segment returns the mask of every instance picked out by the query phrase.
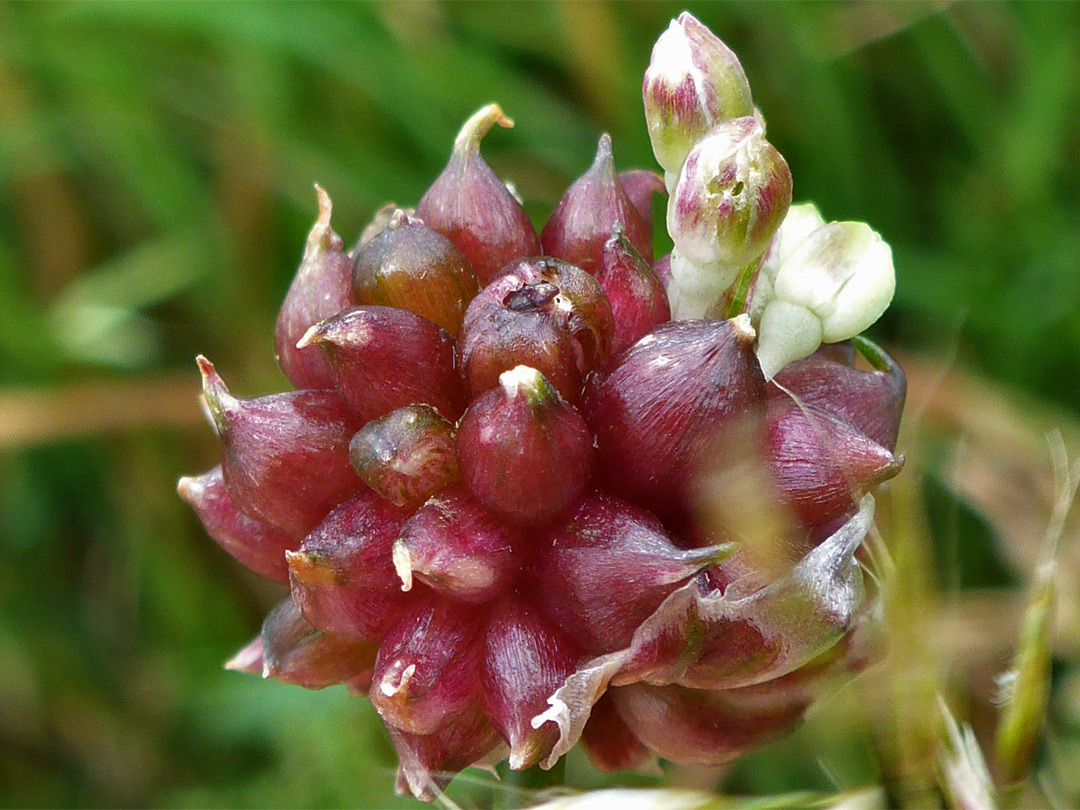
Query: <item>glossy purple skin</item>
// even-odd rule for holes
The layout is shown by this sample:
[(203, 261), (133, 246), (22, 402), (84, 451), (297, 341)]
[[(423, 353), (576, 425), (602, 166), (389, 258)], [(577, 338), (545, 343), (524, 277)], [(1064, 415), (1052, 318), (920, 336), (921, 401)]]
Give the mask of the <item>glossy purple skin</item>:
[(444, 726), (453, 716), (462, 712), (479, 697), (484, 614), (469, 606), (435, 595), (419, 602), (395, 621), (380, 646), (369, 697), (385, 722), (412, 734), (433, 734)]
[(298, 548), (301, 537), (285, 534), (242, 512), (230, 498), (224, 484), (221, 467), (217, 466), (203, 475), (182, 478), (178, 486), (178, 493), (195, 511), (209, 536), (225, 551), (247, 568), (270, 579), (283, 583), (288, 581), (288, 570), (284, 552)]
[(485, 285), (497, 272), (518, 257), (540, 254), (540, 241), (531, 222), (520, 204), (484, 160), (479, 151), (481, 134), (467, 142), (456, 144), (446, 168), (427, 190), (417, 205), (416, 214), (429, 227), (450, 239), (467, 257), (481, 285)]
[(376, 306), (357, 306), (343, 311), (319, 324), (304, 338), (322, 348), (334, 379), (334, 385), (351, 410), (364, 422), (381, 417), (400, 407), (416, 403), (429, 404), (449, 420), (456, 420), (463, 410), (465, 402), (460, 380), (456, 372), (453, 339), (444, 329), (411, 312), (396, 308)]
[(563, 399), (541, 376), (537, 389), (512, 388), (502, 384), (484, 393), (472, 403), (459, 423), (457, 434), (458, 458), (463, 479), (474, 497), (494, 513), (516, 525), (534, 526), (556, 519), (584, 491), (592, 472), (594, 450), (592, 435), (580, 413)]
[(791, 507), (804, 525), (813, 526), (833, 521), (853, 509), (860, 496), (874, 486), (898, 474), (904, 463), (885, 448), (866, 436), (848, 421), (814, 405), (800, 405), (784, 396), (769, 399), (764, 436), (766, 464), (777, 484), (782, 501)]
[(268, 614), (263, 624), (260, 636), (263, 648), (263, 676), (313, 689), (320, 689), (346, 681), (373, 667), (377, 652), (377, 644), (324, 633), (307, 622), (291, 599), (285, 599)]
[(399, 307), (426, 318), (456, 337), (467, 305), (479, 290), (477, 279), (465, 255), (448, 239), (399, 209), (392, 214), (386, 228), (375, 236), (357, 252), (353, 260), (352, 288), (356, 304)]
[(337, 504), (364, 487), (349, 464), (347, 449), (349, 438), (361, 424), (335, 392), (307, 390), (274, 394), (245, 401), (233, 398), (209, 361), (199, 358), (204, 380), (204, 395), (222, 441), (222, 474), (229, 496), (239, 509), (292, 537), (303, 537)]
[[(627, 647), (634, 631), (678, 584), (715, 562), (704, 550), (685, 551), (676, 546), (656, 515), (608, 494), (593, 493), (581, 499), (557, 527), (543, 535), (534, 569), (538, 600), (549, 616), (583, 650), (597, 655)], [(619, 601), (611, 598), (615, 592), (623, 594)]]
[(396, 787), (400, 795), (411, 793), (420, 800), (430, 802), (435, 800), (439, 791), (447, 786), (457, 772), (480, 760), (499, 743), (499, 734), (489, 722), (477, 700), (459, 713), (448, 719), (444, 725), (430, 735), (412, 734), (388, 724), (387, 730), (399, 758), (399, 764)]
[(396, 505), (418, 505), (440, 490), (460, 480), (455, 447), (453, 426), (429, 405), (415, 404), (399, 408), (380, 418), (370, 421), (351, 438), (349, 449), (350, 461), (362, 480), (376, 492)]
[(305, 539), (297, 552), (288, 554), (292, 596), (306, 620), (324, 632), (365, 639), (377, 639), (412, 600), (413, 594), (403, 594), (392, 561), (392, 547), (402, 525), (411, 513), (408, 509), (395, 506), (373, 492), (366, 492), (340, 505)]
[(610, 137), (606, 134), (601, 137), (595, 159), (590, 169), (569, 187), (546, 223), (540, 239), (544, 253), (564, 260), (595, 276), (601, 267), (603, 245), (610, 237), (616, 224), (620, 224), (635, 248), (651, 263), (653, 256), (651, 230), (621, 185), (615, 170)]
[(279, 364), (287, 379), (298, 389), (328, 389), (334, 386), (324, 359), (315, 347), (300, 349), (295, 346), (310, 327), (353, 303), (351, 289), (352, 263), (343, 250), (343, 241), (330, 227), (331, 202), (322, 188), (316, 187), (319, 197), (319, 217), (309, 236), (303, 259), (279, 312), (275, 327), (275, 349)]
[(663, 177), (654, 171), (643, 169), (631, 169), (619, 173), (618, 180), (631, 203), (637, 211), (646, 227), (646, 232), (651, 243), (653, 231), (653, 217), (652, 198), (656, 195), (666, 196), (667, 192)]
[(842, 350), (830, 346), (828, 353), (820, 351), (804, 359), (790, 364), (779, 372), (769, 390), (769, 397), (787, 397), (776, 384), (781, 385), (805, 403), (817, 406), (849, 421), (870, 438), (891, 452), (895, 450), (906, 394), (906, 377), (896, 362), (884, 355), (888, 369), (864, 371), (853, 368), (854, 358), (849, 363), (841, 362)]
[(549, 623), (540, 611), (521, 595), (515, 594), (494, 606), (486, 629), (482, 678), (482, 699), (485, 712), (511, 748), (510, 767), (515, 770), (530, 767), (549, 753), (557, 738), (557, 728), (550, 723), (533, 730), (530, 722), (532, 718), (548, 708), (547, 700), (574, 670), (577, 660), (576, 650), (558, 629)]
[(617, 354), (627, 348), (660, 324), (671, 320), (669, 304), (663, 284), (650, 265), (633, 246), (620, 228), (604, 243), (598, 279), (610, 303), (615, 326), (612, 351)]
[(431, 498), (401, 527), (399, 541), (408, 553), (412, 571), (417, 578), (432, 588), (452, 598), (475, 604), (491, 601), (507, 590), (517, 575), (524, 555), (526, 542), (521, 532), (498, 518), (473, 498), (464, 486), (448, 489)]
[(528, 365), (543, 373), (569, 402), (577, 403), (585, 376), (605, 361), (610, 353), (614, 327), (610, 305), (600, 284), (577, 267), (549, 257), (531, 257), (514, 262), (497, 275), (469, 305), (458, 340), (458, 354), (462, 373), (471, 395), (475, 397), (496, 385), (500, 374), (519, 365)]
[(680, 321), (663, 324), (612, 360), (586, 390), (582, 410), (597, 439), (597, 479), (616, 494), (657, 510), (662, 516), (681, 509), (694, 476), (707, 460), (723, 452), (728, 441), (724, 431), (757, 433), (763, 423), (765, 407), (765, 381), (753, 351), (753, 336), (729, 321)]

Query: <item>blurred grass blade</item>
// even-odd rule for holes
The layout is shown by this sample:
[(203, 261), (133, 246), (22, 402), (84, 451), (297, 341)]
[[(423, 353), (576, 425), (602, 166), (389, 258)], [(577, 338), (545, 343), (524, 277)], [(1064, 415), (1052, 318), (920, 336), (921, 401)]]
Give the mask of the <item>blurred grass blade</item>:
[(1054, 464), (1056, 492), (1053, 511), (1043, 543), (1042, 560), (1036, 570), (1022, 624), (1016, 653), (1011, 668), (1003, 676), (1003, 701), (995, 739), (996, 764), (1002, 781), (1007, 787), (1015, 787), (1029, 772), (1041, 735), (1051, 691), (1052, 637), (1057, 597), (1056, 575), (1058, 571), (1057, 552), (1059, 542), (1080, 481), (1080, 464), (1070, 469), (1061, 434), (1053, 434), (1049, 441)]
[(939, 763), (941, 771), (941, 788), (946, 798), (948, 806), (954, 810), (994, 810), (997, 806), (994, 788), (983, 754), (970, 726), (960, 727), (944, 700), (939, 696), (940, 712), (945, 725), (945, 735), (939, 755)]

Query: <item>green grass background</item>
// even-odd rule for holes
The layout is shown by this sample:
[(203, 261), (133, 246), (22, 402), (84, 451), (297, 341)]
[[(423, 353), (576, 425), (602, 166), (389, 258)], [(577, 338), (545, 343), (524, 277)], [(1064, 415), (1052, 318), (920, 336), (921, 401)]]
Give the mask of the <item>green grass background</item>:
[[(589, 164), (600, 132), (611, 132), (619, 167), (653, 166), (641, 109), (640, 84), (653, 41), (684, 6), (713, 28), (741, 57), (772, 140), (792, 166), (796, 200), (815, 200), (828, 219), (866, 219), (893, 245), (897, 270), (897, 301), (872, 333), (894, 348), (919, 357), (947, 358), (942, 375), (964, 368), (1067, 416), (1080, 410), (1080, 6), (1068, 3), (571, 3), (0, 3), (0, 802), (3, 806), (410, 807), (417, 803), (392, 797), (394, 756), (369, 706), (337, 689), (312, 693), (221, 670), (221, 663), (248, 639), (280, 592), (241, 570), (211, 543), (174, 493), (175, 479), (214, 464), (214, 444), (198, 413), (193, 355), (207, 353), (240, 395), (256, 395), (285, 387), (273, 360), (271, 328), (315, 213), (314, 181), (331, 192), (335, 227), (350, 243), (378, 205), (414, 203), (442, 167), (459, 124), (483, 102), (499, 101), (517, 126), (492, 133), (483, 149), (494, 169), (513, 181), (540, 223), (567, 183)], [(865, 725), (834, 734), (820, 724), (745, 761), (723, 778), (726, 789), (750, 793), (856, 786), (903, 778), (883, 771), (880, 740)], [(933, 567), (946, 588), (1019, 587), (1015, 572), (997, 556), (987, 524), (930, 475), (924, 488), (933, 529), (950, 543)], [(475, 771), (451, 790), (464, 806), (512, 806), (530, 795)], [(1080, 713), (1068, 699), (1052, 718), (1057, 748), (1041, 757), (1080, 764)], [(645, 783), (647, 778), (602, 779), (577, 756), (566, 767), (570, 784)], [(1065, 681), (1072, 664), (1059, 658), (1056, 673)], [(681, 770), (667, 781), (695, 782)]]

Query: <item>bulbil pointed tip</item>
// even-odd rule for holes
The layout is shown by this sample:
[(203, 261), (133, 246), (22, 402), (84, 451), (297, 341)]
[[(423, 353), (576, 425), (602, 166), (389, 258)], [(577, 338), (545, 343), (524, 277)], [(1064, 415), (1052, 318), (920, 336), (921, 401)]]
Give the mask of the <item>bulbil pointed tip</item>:
[(393, 563), (397, 574), (402, 582), (401, 591), (406, 592), (411, 591), (413, 584), (413, 572), (411, 556), (407, 547), (403, 541), (399, 539), (394, 543), (392, 554)]
[(208, 412), (219, 434), (223, 433), (227, 427), (229, 414), (236, 406), (237, 400), (232, 395), (211, 362), (204, 355), (199, 355), (196, 359), (202, 378), (203, 398)]
[(302, 582), (309, 585), (332, 585), (335, 581), (334, 573), (330, 567), (322, 564), (316, 555), (303, 551), (286, 551), (285, 556), (291, 573)]
[(206, 488), (197, 476), (183, 476), (178, 480), (176, 489), (179, 496), (187, 504), (192, 505), (198, 500)]
[(261, 637), (257, 637), (240, 650), (224, 664), (224, 669), (252, 674), (262, 674), (264, 670), (264, 649)]
[(514, 127), (514, 121), (508, 117), (497, 103), (490, 103), (481, 108), (468, 119), (462, 127), (455, 139), (454, 150), (459, 153), (467, 152), (469, 153), (478, 152), (482, 140), (495, 124), (503, 128), (510, 128)]
[(748, 347), (752, 347), (757, 339), (757, 333), (752, 324), (749, 314), (744, 313), (737, 316), (731, 320), (735, 340), (742, 345)]
[(317, 195), (318, 207), (318, 213), (315, 225), (315, 229), (329, 229), (330, 225), (332, 210), (332, 201), (329, 195), (322, 186), (315, 182), (314, 187)]
[(303, 349), (315, 344), (321, 342), (323, 321), (310, 327), (295, 345), (297, 349)]
[(499, 383), (509, 399), (524, 397), (531, 407), (537, 408), (552, 404), (560, 398), (558, 393), (547, 380), (542, 373), (535, 369), (526, 365), (519, 365), (499, 375)]

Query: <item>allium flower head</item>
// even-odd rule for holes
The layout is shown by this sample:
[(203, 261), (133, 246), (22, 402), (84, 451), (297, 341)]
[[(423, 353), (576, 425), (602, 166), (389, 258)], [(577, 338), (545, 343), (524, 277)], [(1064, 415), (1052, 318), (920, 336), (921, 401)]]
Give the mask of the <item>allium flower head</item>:
[[(637, 767), (654, 757), (692, 763), (722, 763), (796, 725), (826, 674), (849, 667), (847, 652), (869, 620), (863, 575), (854, 555), (873, 521), (873, 489), (901, 469), (894, 447), (904, 398), (903, 373), (876, 349), (873, 371), (858, 370), (850, 346), (763, 368), (762, 343), (781, 302), (812, 314), (825, 341), (852, 336), (884, 298), (872, 275), (887, 247), (874, 233), (844, 225), (816, 227), (773, 274), (774, 236), (790, 200), (790, 175), (782, 157), (764, 139), (736, 59), (702, 24), (684, 14), (659, 43), (646, 84), (647, 109), (676, 71), (661, 58), (684, 47), (701, 106), (670, 114), (708, 123), (693, 131), (669, 223), (677, 247), (695, 259), (746, 266), (739, 284), (758, 277), (760, 295), (711, 289), (745, 305), (722, 318), (672, 320), (668, 292), (688, 270), (652, 260), (651, 198), (664, 184), (650, 171), (616, 172), (611, 139), (602, 135), (595, 161), (567, 191), (538, 235), (516, 198), (483, 160), (479, 142), (494, 124), (510, 125), (497, 104), (486, 105), (465, 123), (445, 168), (413, 210), (391, 206), (380, 211), (350, 254), (330, 225), (330, 196), (318, 188), (318, 216), (277, 323), (275, 343), (281, 368), (297, 390), (246, 399), (232, 394), (211, 362), (199, 357), (205, 402), (221, 444), (220, 466), (178, 484), (213, 539), (243, 565), (289, 586), (289, 595), (227, 666), (315, 689), (342, 683), (374, 704), (400, 757), (398, 788), (430, 801), (455, 772), (481, 759), (505, 756), (511, 768), (549, 767), (578, 741), (601, 770)], [(761, 566), (761, 541), (783, 550), (784, 565)], [(751, 514), (777, 516), (763, 539)], [(692, 198), (710, 183), (714, 199)]]

